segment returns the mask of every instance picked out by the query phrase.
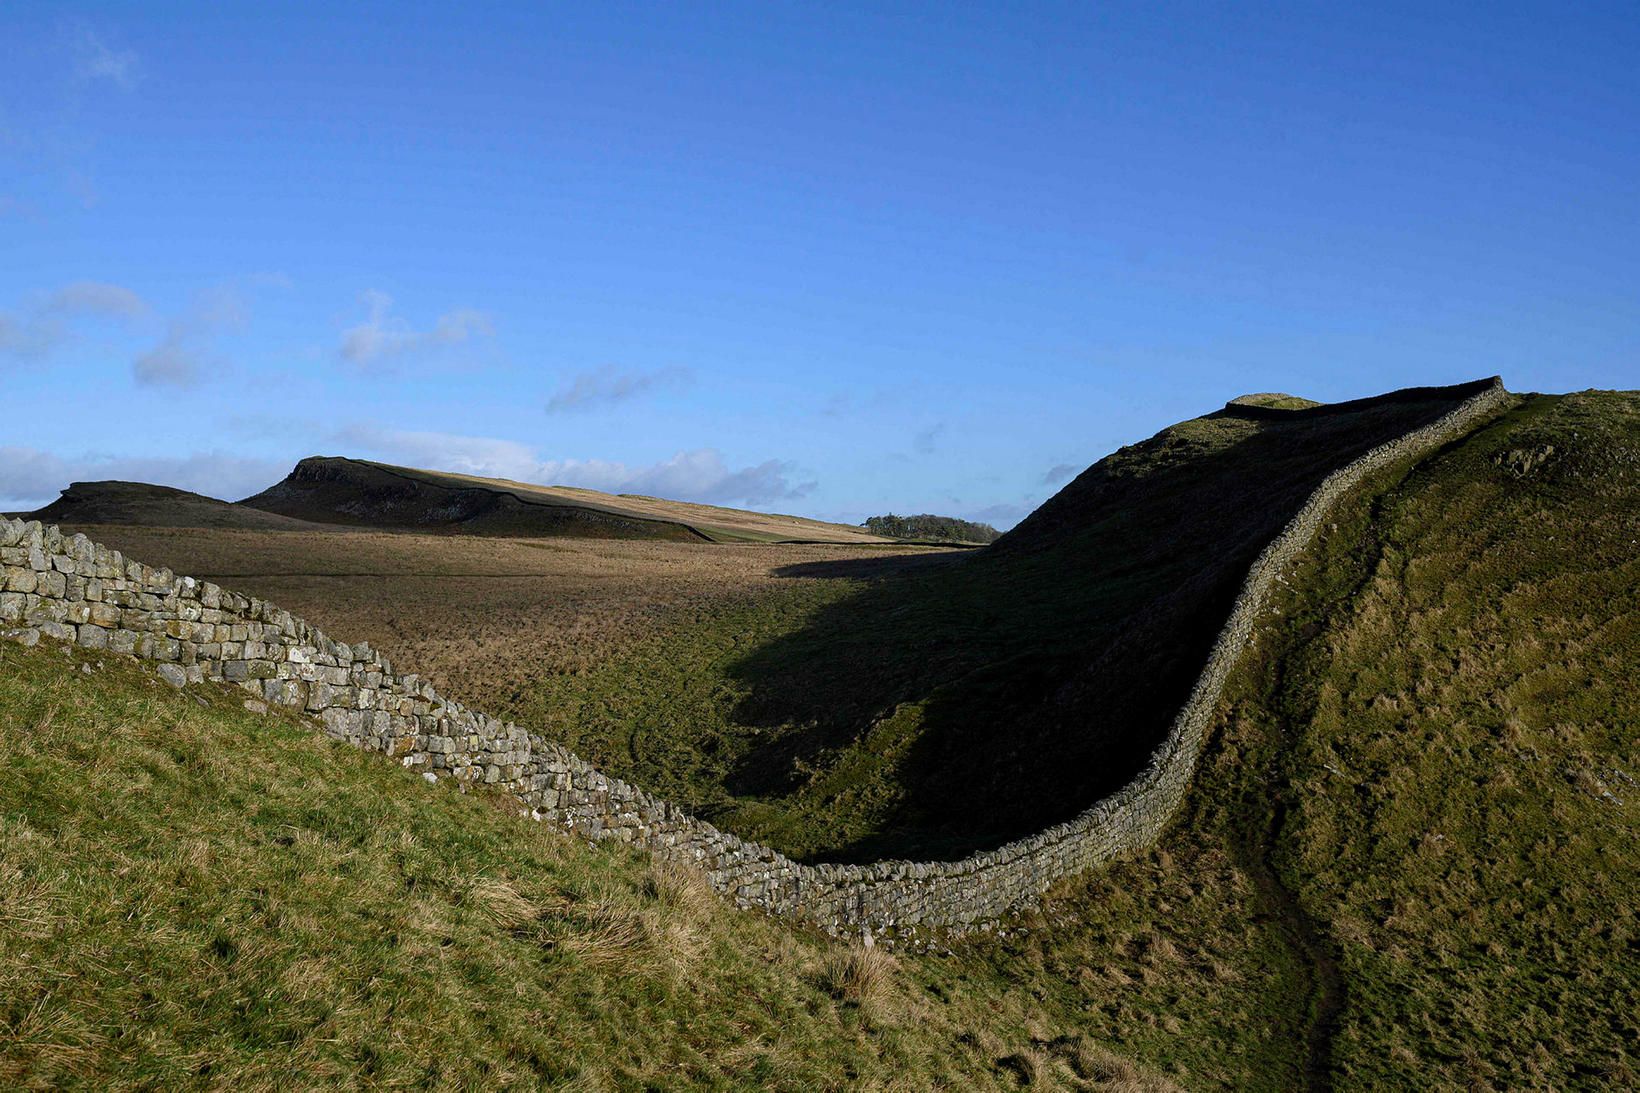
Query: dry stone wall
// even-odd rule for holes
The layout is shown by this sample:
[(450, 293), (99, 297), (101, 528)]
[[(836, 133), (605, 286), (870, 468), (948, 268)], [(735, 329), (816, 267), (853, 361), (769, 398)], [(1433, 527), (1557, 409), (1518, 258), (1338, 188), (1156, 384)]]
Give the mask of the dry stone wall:
[(1496, 380), (1448, 390), (1464, 400), (1442, 419), (1371, 451), (1328, 477), (1253, 566), (1191, 695), (1145, 769), (1124, 789), (1066, 822), (1019, 841), (951, 862), (885, 861), (862, 865), (804, 865), (689, 816), (680, 808), (599, 771), (550, 740), (442, 697), (421, 677), (394, 672), (387, 659), (365, 643), (344, 644), (269, 603), (132, 560), (85, 538), (34, 522), (0, 519), (0, 635), (32, 645), (44, 638), (140, 657), (176, 686), (213, 680), (236, 684), (263, 702), (306, 712), (332, 737), (392, 757), (430, 781), (487, 786), (512, 795), (540, 819), (591, 840), (617, 840), (704, 871), (714, 888), (741, 906), (807, 920), (835, 934), (869, 929), (884, 937), (936, 928), (961, 933), (1032, 902), (1059, 879), (1152, 844), (1183, 799), (1228, 675), (1247, 643), (1273, 586), (1341, 498), (1371, 474), (1432, 453), (1506, 407), (1512, 398)]

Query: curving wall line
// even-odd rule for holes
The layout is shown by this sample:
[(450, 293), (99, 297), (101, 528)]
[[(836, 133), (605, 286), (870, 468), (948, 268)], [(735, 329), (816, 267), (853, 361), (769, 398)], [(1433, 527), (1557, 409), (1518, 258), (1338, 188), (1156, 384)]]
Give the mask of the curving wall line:
[(1514, 397), (1496, 379), (1439, 390), (1464, 400), (1440, 419), (1375, 448), (1327, 477), (1253, 565), (1185, 705), (1145, 767), (1126, 787), (1061, 825), (958, 861), (805, 865), (692, 817), (677, 806), (604, 774), (552, 741), (441, 697), (419, 676), (394, 673), (387, 659), (367, 645), (336, 642), (303, 620), (268, 603), (124, 558), (119, 552), (35, 522), (0, 519), (0, 636), (32, 645), (47, 638), (154, 661), (161, 676), (178, 687), (211, 679), (236, 683), (261, 701), (308, 713), (334, 738), (393, 757), (430, 781), (489, 786), (510, 793), (540, 819), (592, 840), (618, 840), (704, 871), (715, 889), (741, 906), (809, 921), (834, 934), (867, 930), (892, 937), (932, 926), (958, 934), (1034, 901), (1058, 880), (1154, 843), (1183, 800), (1228, 676), (1246, 646), (1275, 584), (1343, 496), (1375, 472), (1429, 455), (1507, 407)]

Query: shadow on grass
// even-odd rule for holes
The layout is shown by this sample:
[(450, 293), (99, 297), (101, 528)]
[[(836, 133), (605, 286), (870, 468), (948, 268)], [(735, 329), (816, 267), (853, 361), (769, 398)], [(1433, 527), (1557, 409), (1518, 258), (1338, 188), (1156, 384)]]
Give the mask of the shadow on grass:
[(862, 582), (854, 594), (822, 610), (802, 630), (749, 652), (729, 669), (746, 693), (732, 719), (759, 730), (726, 779), (730, 794), (775, 806), (759, 813), (757, 836), (810, 861), (958, 857), (1063, 821), (1124, 784), (1142, 767), (1185, 699), (1252, 560), (1328, 473), (1372, 447), (1447, 412), (1456, 398), (1366, 400), (1337, 412), (1277, 415), (1221, 413), (1182, 424), (1096, 464), (999, 543), (973, 553), (810, 563), (783, 568), (782, 577), (849, 577)]

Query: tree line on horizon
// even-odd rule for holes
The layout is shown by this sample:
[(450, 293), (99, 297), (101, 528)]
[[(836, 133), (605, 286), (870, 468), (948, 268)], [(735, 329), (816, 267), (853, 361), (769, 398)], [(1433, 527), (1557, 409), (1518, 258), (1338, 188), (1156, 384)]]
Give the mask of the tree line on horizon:
[(928, 514), (909, 516), (888, 514), (867, 518), (862, 526), (875, 534), (897, 538), (987, 544), (999, 539), (1002, 533), (988, 524), (951, 517)]

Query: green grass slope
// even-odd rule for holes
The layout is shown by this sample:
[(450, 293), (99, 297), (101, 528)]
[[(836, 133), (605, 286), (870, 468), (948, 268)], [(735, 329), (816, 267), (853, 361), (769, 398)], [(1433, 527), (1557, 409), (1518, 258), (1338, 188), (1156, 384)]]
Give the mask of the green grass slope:
[(1388, 489), (1365, 516), (1341, 526), (1294, 584), (1281, 637), (1238, 695), (1227, 740), (1239, 763), (1264, 754), (1274, 775), (1274, 870), (1320, 933), (1326, 958), (1337, 962), (1339, 998), (1324, 1065), (1351, 1087), (1632, 1088), (1640, 1078), (1640, 845), (1640, 460), (1640, 394), (1592, 393), (1535, 398)]
[(567, 1086), (574, 1088), (1130, 1088), (1169, 1080), (1186, 1089), (1627, 1089), (1640, 1081), (1640, 856), (1634, 840), (1640, 804), (1640, 394), (1537, 396), (1437, 456), (1370, 482), (1302, 559), (1237, 672), (1185, 810), (1154, 850), (1067, 882), (1007, 930), (887, 965), (708, 899), (697, 885), (616, 851), (568, 843), (483, 799), (434, 790), (383, 760), (318, 741), (307, 727), (239, 710), (236, 692), (201, 691), (206, 708), (117, 660), (96, 657), (91, 675), (56, 650), (0, 647), (0, 1086), (13, 1087)]
[(0, 1088), (295, 1090), (299, 1088), (840, 1089), (1014, 1089), (1025, 1074), (1047, 1089), (1168, 1088), (991, 977), (960, 987), (961, 969), (839, 945), (724, 906), (692, 876), (656, 870), (627, 851), (583, 846), (516, 815), (496, 799), (429, 786), (389, 761), (322, 740), (308, 724), (245, 712), (232, 688), (168, 689), (128, 660), (0, 644)]
[(1148, 757), (1186, 696), (1253, 558), (1328, 473), (1362, 453), (1450, 410), (1464, 392), (1421, 390), (1331, 407), (1286, 410), (1236, 406), (1178, 425), (1098, 462), (994, 546), (965, 554), (792, 566), (790, 574), (853, 577), (845, 582), (792, 582), (791, 591), (737, 601), (682, 619), (634, 653), (575, 675), (550, 675), (502, 701), (509, 716), (544, 729), (609, 771), (688, 805), (723, 826), (809, 860), (958, 856), (1061, 822), (1127, 782)]
[(1085, 1033), (1152, 1064), (1185, 1065), (1192, 1089), (1633, 1089), (1640, 1078), (1640, 846), (1640, 393), (1537, 396), (1433, 459), (1373, 481), (1302, 560), (1236, 675), (1185, 810), (1153, 852), (1061, 886), (1021, 933), (982, 951), (998, 974), (1017, 974), (1050, 1011), (1079, 1010)]

